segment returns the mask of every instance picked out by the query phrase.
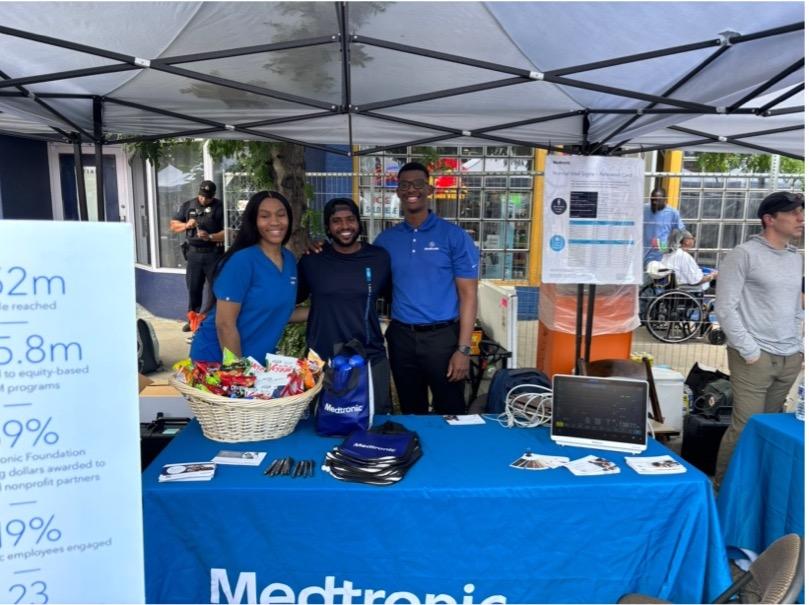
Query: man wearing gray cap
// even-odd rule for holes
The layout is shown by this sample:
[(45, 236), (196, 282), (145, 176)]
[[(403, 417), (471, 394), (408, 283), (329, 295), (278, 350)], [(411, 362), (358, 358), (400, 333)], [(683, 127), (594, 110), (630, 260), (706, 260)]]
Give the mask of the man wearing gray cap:
[(224, 210), (222, 202), (215, 197), (216, 185), (212, 181), (204, 180), (200, 185), (199, 193), (196, 197), (183, 203), (170, 221), (170, 230), (175, 233), (185, 232), (186, 239), (183, 245), (183, 252), (187, 262), (186, 269), (186, 283), (188, 291), (188, 318), (191, 330), (195, 330), (204, 317), (202, 312), (203, 296), (206, 280), (211, 284), (216, 266), (224, 251)]
[(733, 409), (730, 425), (723, 437), (718, 454), (714, 485), (719, 488), (737, 441), (751, 414), (780, 412), (787, 395), (799, 372), (803, 361), (803, 345), (801, 335), (802, 310), (801, 299), (803, 259), (797, 249), (789, 243), (791, 239), (800, 238), (804, 227), (804, 198), (802, 194), (774, 192), (761, 201), (757, 214), (762, 224), (762, 233), (754, 236), (728, 253), (720, 267), (721, 278), (717, 282), (716, 312), (719, 322), (727, 336), (727, 350), (733, 397)]

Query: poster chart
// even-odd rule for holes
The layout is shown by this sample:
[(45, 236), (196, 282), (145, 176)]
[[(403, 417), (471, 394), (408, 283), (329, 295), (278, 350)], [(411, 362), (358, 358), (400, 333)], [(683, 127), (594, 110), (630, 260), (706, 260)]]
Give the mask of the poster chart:
[(122, 224), (2, 220), (0, 224), (0, 434), (0, 603), (143, 603), (144, 595), (133, 239), (131, 226)]
[(595, 156), (549, 156), (546, 161), (544, 180), (544, 229), (542, 264), (542, 282), (547, 283), (570, 284), (640, 284), (642, 280), (643, 224), (643, 161), (639, 159), (618, 158)]

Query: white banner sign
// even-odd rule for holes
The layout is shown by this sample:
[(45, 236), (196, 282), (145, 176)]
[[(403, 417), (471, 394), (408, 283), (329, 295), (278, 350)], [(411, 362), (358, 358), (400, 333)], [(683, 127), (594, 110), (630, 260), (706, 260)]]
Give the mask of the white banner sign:
[(544, 180), (544, 209), (542, 269), (542, 282), (547, 283), (572, 284), (640, 284), (642, 279), (643, 225), (643, 161), (639, 159), (616, 158), (595, 156), (549, 156), (546, 161)]
[(132, 227), (120, 224), (0, 220), (0, 506), (0, 603), (143, 603), (144, 593), (133, 243)]

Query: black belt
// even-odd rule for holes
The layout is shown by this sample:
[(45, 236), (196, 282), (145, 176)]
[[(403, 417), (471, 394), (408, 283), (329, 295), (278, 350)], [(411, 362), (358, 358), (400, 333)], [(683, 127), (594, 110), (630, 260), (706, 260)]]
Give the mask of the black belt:
[(406, 329), (417, 332), (434, 331), (448, 327), (457, 324), (459, 320), (457, 319), (452, 320), (427, 324), (409, 324), (401, 322), (397, 320), (392, 320), (392, 322)]
[(191, 245), (190, 250), (197, 253), (203, 253), (222, 252), (224, 248), (219, 246), (203, 247)]

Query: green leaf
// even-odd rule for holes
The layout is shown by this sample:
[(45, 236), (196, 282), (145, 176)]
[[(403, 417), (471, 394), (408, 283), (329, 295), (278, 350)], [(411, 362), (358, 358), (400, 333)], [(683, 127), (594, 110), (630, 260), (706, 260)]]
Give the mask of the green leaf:
[(278, 354), (299, 358), (304, 357), (306, 350), (306, 323), (289, 323), (285, 328), (278, 345)]

